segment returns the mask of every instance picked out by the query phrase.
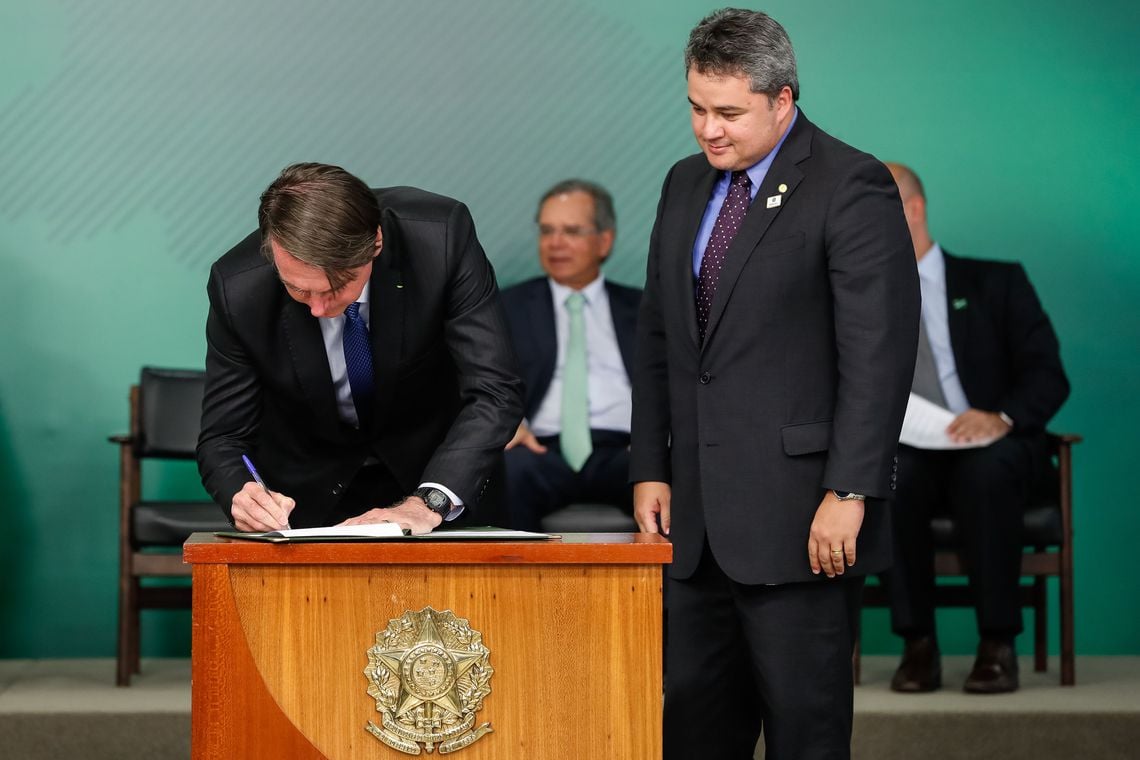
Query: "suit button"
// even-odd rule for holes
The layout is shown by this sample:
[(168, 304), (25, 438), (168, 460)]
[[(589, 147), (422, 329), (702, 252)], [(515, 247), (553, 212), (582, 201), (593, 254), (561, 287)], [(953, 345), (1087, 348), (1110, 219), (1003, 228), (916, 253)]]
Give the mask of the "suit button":
[(896, 486), (895, 482), (892, 482), (889, 487), (890, 487), (891, 490), (896, 490)]
[(336, 496), (340, 495), (343, 489), (343, 484), (337, 483), (335, 487), (332, 490), (332, 495)]
[(709, 372), (705, 372), (700, 375), (699, 382), (702, 384), (709, 384), (711, 381), (711, 375)]

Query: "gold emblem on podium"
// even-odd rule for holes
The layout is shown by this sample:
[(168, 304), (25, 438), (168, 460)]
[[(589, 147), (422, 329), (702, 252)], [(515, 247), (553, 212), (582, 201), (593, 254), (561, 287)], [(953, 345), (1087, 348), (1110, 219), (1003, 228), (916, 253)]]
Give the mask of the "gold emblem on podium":
[(490, 692), (489, 681), (494, 672), (489, 663), (489, 651), (482, 643), (482, 634), (472, 629), (467, 620), (458, 618), (449, 610), (438, 611), (429, 606), (417, 612), (407, 610), (402, 617), (390, 620), (388, 628), (376, 634), (376, 644), (367, 651), (369, 663), (364, 672), (370, 683), (367, 693), (376, 700), (376, 709), (381, 715), (381, 726), (368, 722), (367, 731), (389, 746), (407, 754), (418, 755), (424, 750), (431, 754), (437, 747), (441, 755), (463, 749), (493, 730), (488, 722), (475, 727), (475, 715)]

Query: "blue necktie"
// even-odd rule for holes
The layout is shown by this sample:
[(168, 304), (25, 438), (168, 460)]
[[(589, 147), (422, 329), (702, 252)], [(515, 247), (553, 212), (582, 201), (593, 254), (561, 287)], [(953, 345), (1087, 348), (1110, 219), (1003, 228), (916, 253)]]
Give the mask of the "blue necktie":
[(372, 356), (368, 328), (359, 312), (360, 303), (355, 302), (346, 307), (343, 334), (343, 347), (346, 364), (346, 371), (359, 424), (363, 426), (370, 420), (374, 387)]

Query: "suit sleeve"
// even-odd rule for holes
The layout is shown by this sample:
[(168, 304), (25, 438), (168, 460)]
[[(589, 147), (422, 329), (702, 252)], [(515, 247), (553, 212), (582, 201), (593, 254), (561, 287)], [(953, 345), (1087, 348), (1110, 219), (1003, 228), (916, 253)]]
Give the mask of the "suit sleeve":
[(466, 207), (457, 203), (449, 218), (446, 248), (447, 270), (449, 278), (444, 333), (449, 353), (457, 369), (461, 407), (442, 443), (433, 454), (422, 476), (422, 481), (444, 483), (469, 505), (477, 501), (485, 481), (522, 418), (522, 384), (517, 371), (517, 364), (500, 304), (494, 272), (475, 234), (474, 224)]
[(210, 304), (207, 320), (206, 380), (203, 399), (201, 425), (197, 449), (199, 471), (205, 488), (232, 522), (230, 510), (233, 497), (250, 478), (241, 461), (241, 455), (251, 450), (260, 419), (261, 389), (257, 374), (247, 359), (245, 351), (230, 325), (224, 281), (214, 268), (207, 288)]
[(1061, 363), (1059, 341), (1022, 266), (1018, 264), (1011, 267), (1005, 302), (1007, 306), (1006, 320), (1007, 330), (1005, 349), (1013, 359), (1012, 366), (1013, 383), (1004, 397), (998, 410), (1007, 413), (1014, 421), (1018, 432), (1040, 432), (1068, 397), (1070, 387)]
[(671, 425), (666, 338), (661, 305), (661, 231), (667, 195), (674, 170), (670, 170), (664, 182), (649, 246), (645, 287), (640, 300), (632, 378), (632, 416), (629, 482), (634, 483), (648, 481), (671, 482), (670, 437)]
[(920, 314), (920, 293), (913, 249), (895, 184), (883, 164), (866, 156), (837, 187), (825, 221), (825, 240), (833, 302), (838, 377), (832, 439), (822, 487), (854, 491), (876, 497), (887, 497), (902, 420), (914, 372)]

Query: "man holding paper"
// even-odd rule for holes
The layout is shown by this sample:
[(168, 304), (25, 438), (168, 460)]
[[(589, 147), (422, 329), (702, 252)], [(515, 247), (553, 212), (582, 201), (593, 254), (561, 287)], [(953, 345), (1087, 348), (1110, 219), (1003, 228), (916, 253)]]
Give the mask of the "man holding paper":
[[(199, 468), (206, 488), (240, 531), (260, 531), (328, 525), (392, 522), (420, 535), (478, 502), (489, 474), (522, 417), (521, 385), (500, 308), (493, 270), (479, 243), (467, 207), (454, 200), (408, 187), (374, 190), (338, 166), (298, 164), (285, 169), (261, 196), (258, 229), (212, 265), (208, 289), (206, 380), (198, 452)], [(243, 455), (255, 463), (262, 480), (243, 461)]]
[(925, 440), (922, 449), (907, 445), (906, 426), (899, 452), (897, 492), (892, 514), (896, 543), (894, 566), (886, 576), (890, 593), (893, 631), (905, 639), (904, 657), (890, 685), (897, 692), (924, 692), (941, 687), (941, 673), (931, 593), (934, 583), (930, 522), (932, 514), (953, 513), (974, 601), (980, 640), (976, 662), (964, 685), (968, 693), (1000, 693), (1018, 689), (1017, 661), (1013, 643), (1022, 626), (1018, 598), (1022, 511), (1032, 486), (1049, 468), (1044, 429), (1070, 391), (1061, 363), (1058, 340), (1020, 264), (959, 258), (944, 252), (928, 233), (925, 192), (916, 174), (905, 165), (887, 164), (898, 185), (917, 260), (922, 294), (922, 317), (909, 420), (936, 405), (950, 421), (941, 442)]

